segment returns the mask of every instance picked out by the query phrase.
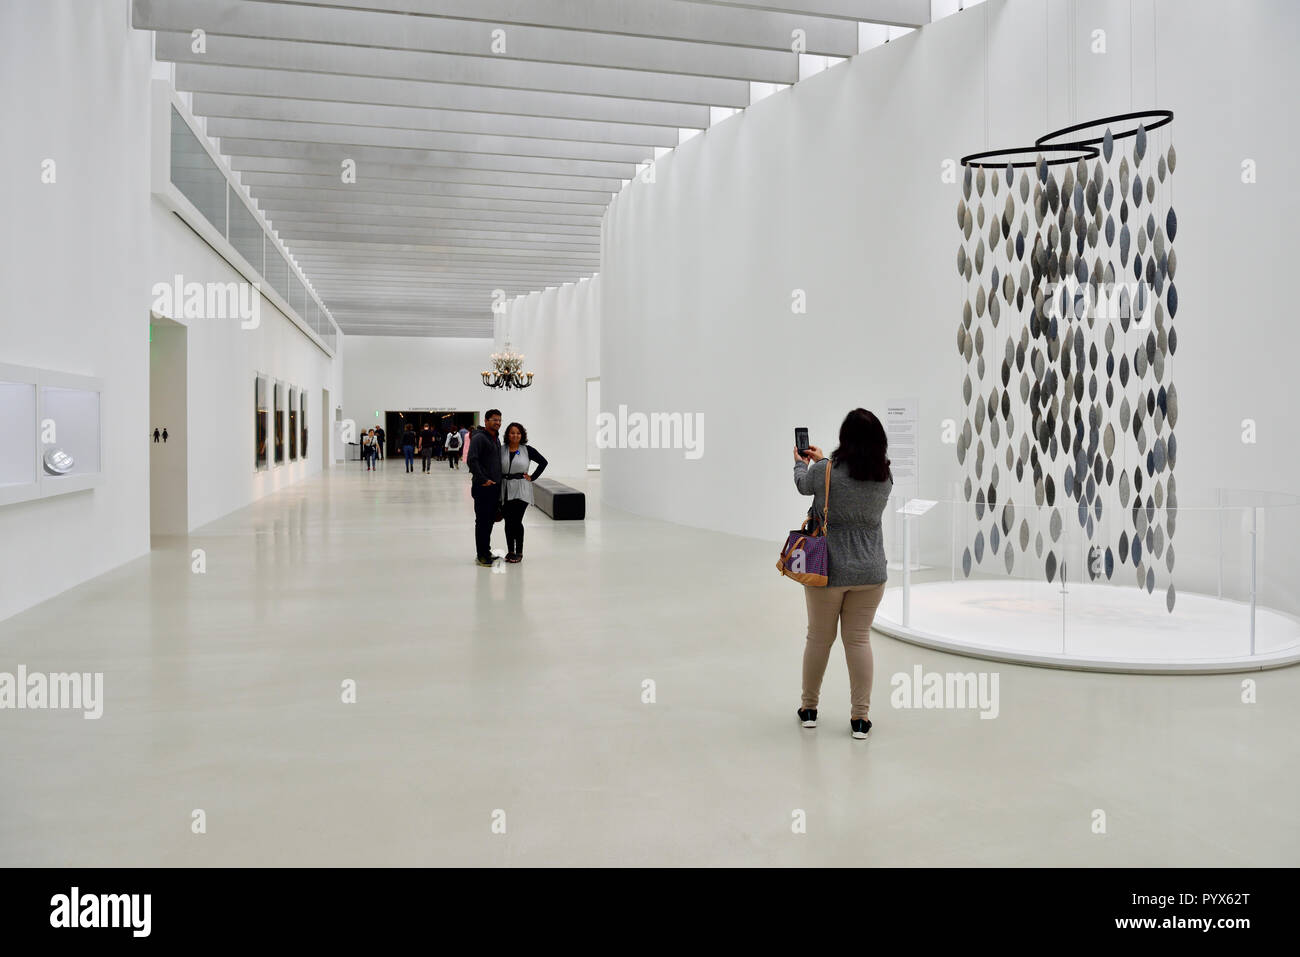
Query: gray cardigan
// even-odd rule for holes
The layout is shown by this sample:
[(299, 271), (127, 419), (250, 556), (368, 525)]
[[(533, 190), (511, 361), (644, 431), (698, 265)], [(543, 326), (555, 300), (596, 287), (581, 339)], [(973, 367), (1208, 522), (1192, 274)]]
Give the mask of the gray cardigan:
[[(893, 487), (892, 479), (883, 482), (855, 480), (850, 476), (846, 465), (840, 465), (831, 471), (831, 499), (830, 520), (827, 532), (829, 559), (828, 587), (882, 584), (887, 580), (887, 565), (884, 551), (881, 518)], [(810, 466), (804, 462), (794, 463), (794, 480), (799, 493), (813, 496), (813, 511), (820, 521), (825, 505), (825, 469), (831, 467), (828, 457)]]

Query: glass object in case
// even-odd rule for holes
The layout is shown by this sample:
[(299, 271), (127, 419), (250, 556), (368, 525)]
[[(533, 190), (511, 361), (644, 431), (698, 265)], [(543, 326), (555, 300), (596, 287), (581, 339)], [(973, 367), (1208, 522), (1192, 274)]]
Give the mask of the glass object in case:
[(41, 389), (40, 455), (44, 472), (50, 476), (92, 474), (100, 472), (100, 394), (96, 391), (62, 387), (46, 386)]

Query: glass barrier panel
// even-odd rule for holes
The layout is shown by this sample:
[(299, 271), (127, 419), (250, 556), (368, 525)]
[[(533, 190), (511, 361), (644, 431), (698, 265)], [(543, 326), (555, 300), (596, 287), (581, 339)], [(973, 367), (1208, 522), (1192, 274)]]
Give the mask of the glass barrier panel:
[(228, 181), (178, 112), (173, 108), (171, 114), (171, 180), (176, 187), (223, 236), (227, 236), (227, 197)]
[(263, 250), (265, 239), (265, 234), (260, 224), (231, 187), (229, 199), (229, 229), (228, 238), (231, 244), (260, 275), (264, 274)]

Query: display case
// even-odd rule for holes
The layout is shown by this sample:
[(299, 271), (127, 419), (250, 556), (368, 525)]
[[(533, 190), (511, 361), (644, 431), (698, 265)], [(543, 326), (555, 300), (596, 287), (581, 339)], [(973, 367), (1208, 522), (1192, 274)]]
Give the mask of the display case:
[(1106, 514), (1090, 537), (1076, 507), (1018, 502), (967, 502), (962, 490), (911, 522), (910, 532), (925, 537), (931, 557), (947, 551), (942, 564), (918, 573), (905, 564), (901, 574), (892, 574), (874, 624), (884, 634), (943, 651), (995, 660), (1082, 670), (1139, 673), (1221, 673), (1281, 667), (1300, 661), (1300, 595), (1294, 586), (1295, 550), (1300, 537), (1300, 497), (1279, 493), (1218, 489), (1184, 494), (1174, 503)]
[(101, 441), (101, 381), (95, 378), (56, 371), (0, 364), (0, 433), (6, 438), (0, 445), (0, 505), (32, 500), (92, 488), (99, 483), (102, 468)]
[(0, 381), (0, 434), (6, 437), (0, 445), (0, 495), (5, 490), (34, 486), (37, 480), (36, 463), (34, 453), (37, 421), (36, 408), (37, 387), (33, 382), (11, 381)]
[(40, 430), (41, 462), (45, 476), (60, 477), (100, 473), (100, 392), (96, 389), (59, 386), (42, 386), (40, 392), (41, 416)]

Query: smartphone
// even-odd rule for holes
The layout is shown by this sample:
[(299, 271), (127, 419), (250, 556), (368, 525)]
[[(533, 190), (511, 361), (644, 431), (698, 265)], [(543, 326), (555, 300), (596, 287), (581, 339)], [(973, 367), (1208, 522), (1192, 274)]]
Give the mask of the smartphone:
[(809, 448), (809, 435), (807, 427), (797, 427), (795, 430), (795, 442), (796, 448), (801, 454), (807, 452)]

